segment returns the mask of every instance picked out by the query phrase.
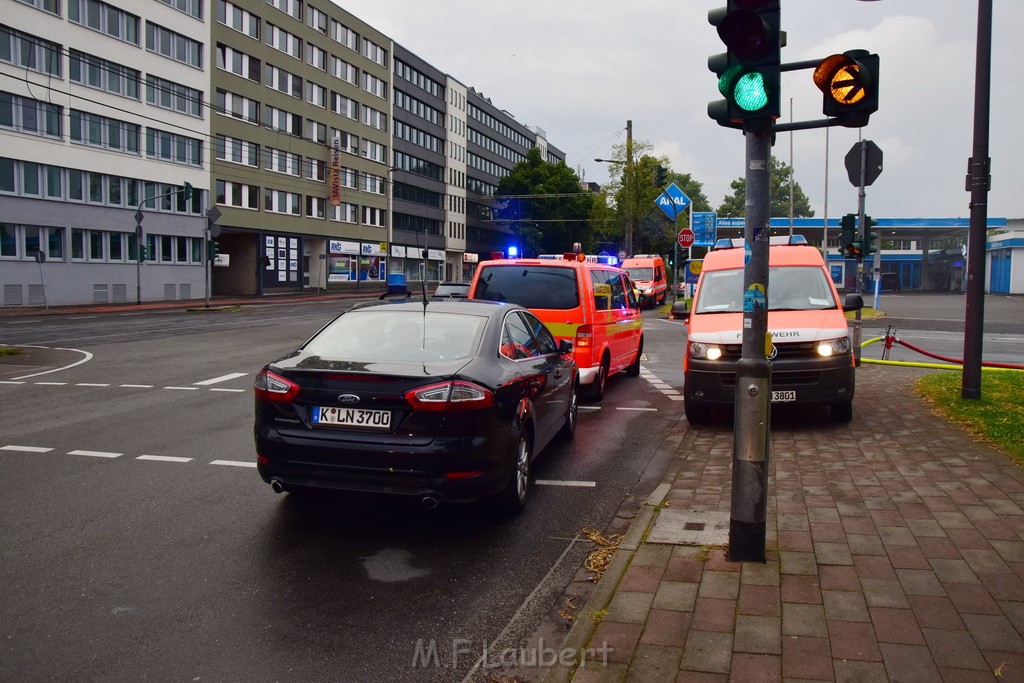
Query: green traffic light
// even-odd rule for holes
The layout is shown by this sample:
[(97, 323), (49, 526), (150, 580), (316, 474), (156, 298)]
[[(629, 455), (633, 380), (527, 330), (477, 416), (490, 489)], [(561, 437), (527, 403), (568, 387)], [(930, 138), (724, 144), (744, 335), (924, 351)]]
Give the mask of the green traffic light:
[(734, 100), (739, 107), (750, 112), (758, 111), (766, 106), (768, 102), (768, 95), (762, 74), (758, 72), (751, 72), (745, 74), (738, 79), (733, 90)]

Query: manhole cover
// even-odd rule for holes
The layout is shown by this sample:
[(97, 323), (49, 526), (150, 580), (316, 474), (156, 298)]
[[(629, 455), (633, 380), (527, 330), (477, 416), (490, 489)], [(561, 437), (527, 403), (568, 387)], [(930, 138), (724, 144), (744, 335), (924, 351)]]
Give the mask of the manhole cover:
[(709, 511), (677, 510), (667, 508), (661, 509), (646, 542), (682, 545), (704, 545), (723, 546), (728, 544), (729, 512)]

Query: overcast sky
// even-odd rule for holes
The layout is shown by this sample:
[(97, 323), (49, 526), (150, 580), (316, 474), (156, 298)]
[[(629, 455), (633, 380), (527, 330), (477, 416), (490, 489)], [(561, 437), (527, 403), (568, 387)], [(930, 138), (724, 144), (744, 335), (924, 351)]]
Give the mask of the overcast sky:
[[(472, 0), (347, 0), (337, 3), (439, 69), (480, 92), (524, 124), (544, 129), (550, 142), (566, 153), (566, 160), (585, 180), (604, 183), (609, 169), (593, 159), (610, 156), (613, 144), (624, 143), (626, 120), (632, 120), (634, 139), (652, 143), (656, 155), (667, 155), (673, 171), (693, 173), (715, 208), (730, 191), (729, 182), (743, 175), (744, 145), (741, 132), (720, 127), (706, 115), (707, 101), (719, 98), (715, 75), (707, 69), (707, 56), (725, 49), (707, 18), (707, 10), (724, 5), (724, 0), (522, 0), (512, 3)], [(971, 0), (782, 0), (782, 25), (789, 35), (782, 62), (804, 61), (860, 47), (880, 55), (880, 106), (865, 129), (829, 128), (792, 133), (794, 173), (817, 215), (834, 217), (857, 209), (857, 189), (850, 183), (842, 160), (861, 134), (884, 151), (883, 173), (867, 190), (866, 212), (875, 217), (968, 217), (969, 194), (964, 183), (973, 142), (978, 3)], [(989, 157), (993, 158), (989, 217), (1024, 218), (1024, 132), (1010, 122), (1024, 106), (1024, 80), (1018, 74), (1024, 0), (994, 0)], [(811, 69), (782, 74), (782, 121), (799, 121), (821, 119), (822, 94), (812, 84)], [(790, 133), (780, 133), (772, 153), (790, 164)], [(826, 129), (828, 153), (826, 194)]]

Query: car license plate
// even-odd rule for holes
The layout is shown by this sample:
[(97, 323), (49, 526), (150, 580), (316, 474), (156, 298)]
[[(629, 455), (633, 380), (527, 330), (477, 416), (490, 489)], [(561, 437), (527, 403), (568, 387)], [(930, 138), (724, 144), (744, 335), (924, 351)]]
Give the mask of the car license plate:
[(791, 402), (796, 401), (796, 391), (790, 390), (779, 390), (775, 391), (772, 391), (771, 401), (774, 403)]
[(327, 407), (313, 406), (311, 418), (314, 425), (346, 426), (351, 427), (360, 427), (372, 429), (390, 429), (391, 411), (349, 408)]

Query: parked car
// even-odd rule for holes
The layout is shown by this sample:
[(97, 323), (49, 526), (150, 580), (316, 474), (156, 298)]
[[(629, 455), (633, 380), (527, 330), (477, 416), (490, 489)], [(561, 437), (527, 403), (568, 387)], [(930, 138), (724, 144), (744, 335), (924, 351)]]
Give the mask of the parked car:
[(442, 299), (459, 299), (466, 298), (468, 294), (470, 282), (440, 282), (430, 297), (435, 300)]
[(264, 366), (255, 379), (255, 442), (259, 475), (278, 492), (318, 488), (412, 496), (429, 509), (441, 502), (491, 497), (509, 512), (521, 512), (527, 501), (531, 462), (556, 435), (572, 438), (577, 421), (579, 376), (568, 341), (560, 344), (535, 315), (519, 305), (488, 302), (413, 301), (370, 303), (342, 313), (294, 351)]

